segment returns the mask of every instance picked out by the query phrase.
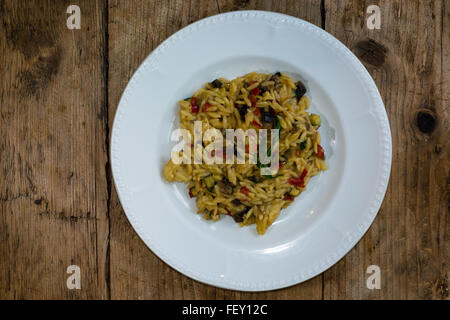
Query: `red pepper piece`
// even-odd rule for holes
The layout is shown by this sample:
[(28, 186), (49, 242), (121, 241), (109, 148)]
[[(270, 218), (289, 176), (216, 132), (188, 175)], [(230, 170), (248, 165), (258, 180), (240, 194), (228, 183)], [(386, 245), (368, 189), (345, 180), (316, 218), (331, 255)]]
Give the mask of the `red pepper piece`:
[(258, 116), (260, 113), (260, 108), (255, 108), (253, 112), (254, 114), (254, 115)]
[(307, 170), (305, 169), (304, 169), (301, 174), (300, 177), (292, 178), (289, 179), (288, 182), (289, 183), (292, 185), (303, 188), (305, 187), (304, 182), (304, 178), (305, 178), (307, 174)]
[(259, 87), (257, 87), (253, 89), (252, 88), (251, 93), (252, 95), (257, 96), (259, 95), (261, 91)]
[(191, 97), (190, 104), (191, 102), (191, 112), (193, 113), (197, 113), (199, 112), (199, 108), (197, 104), (197, 100), (196, 97)]
[(290, 178), (288, 181), (288, 183), (297, 187), (303, 188), (305, 187), (304, 184), (304, 179), (303, 179), (299, 177), (297, 178)]
[(322, 145), (318, 145), (317, 147), (317, 151), (316, 156), (321, 159), (325, 159), (324, 149), (320, 146)]
[(294, 197), (292, 196), (285, 195), (284, 198), (285, 201), (294, 201)]
[(250, 191), (249, 190), (249, 189), (244, 186), (242, 188), (241, 186), (240, 192), (246, 195), (247, 197)]
[(262, 128), (262, 125), (260, 124), (255, 120), (253, 120), (252, 123), (253, 125), (260, 129)]
[(253, 108), (256, 104), (256, 98), (255, 96), (251, 94), (250, 96), (249, 94), (249, 99), (251, 103), (251, 104)]
[(300, 175), (300, 179), (304, 179), (305, 178), (307, 174), (307, 170), (305, 168), (302, 172), (301, 177)]

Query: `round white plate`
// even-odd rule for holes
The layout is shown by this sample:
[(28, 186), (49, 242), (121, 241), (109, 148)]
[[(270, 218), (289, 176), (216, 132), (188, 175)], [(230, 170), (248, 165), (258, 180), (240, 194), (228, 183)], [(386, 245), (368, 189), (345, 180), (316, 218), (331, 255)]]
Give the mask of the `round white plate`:
[[(391, 138), (388, 120), (381, 97), (372, 79), (362, 64), (343, 44), (322, 29), (299, 19), (276, 13), (256, 11), (240, 11), (222, 14), (201, 20), (175, 33), (150, 54), (136, 72), (125, 89), (116, 114), (112, 132), (111, 153), (113, 175), (120, 200), (127, 216), (138, 234), (150, 249), (173, 268), (198, 281), (224, 288), (251, 291), (278, 289), (304, 281), (324, 271), (338, 261), (358, 242), (373, 221), (382, 202), (388, 183), (391, 164)], [(177, 100), (189, 97), (200, 86), (221, 76), (231, 79), (252, 71), (267, 72), (281, 71), (305, 83), (312, 103), (311, 111), (320, 114), (324, 121), (320, 129), (329, 169), (310, 180), (306, 191), (288, 208), (282, 211), (281, 215), (262, 237), (257, 234), (254, 226), (240, 228), (229, 216), (216, 223), (204, 220), (196, 212), (194, 199), (190, 199), (185, 185), (167, 183), (161, 174), (174, 144), (170, 140), (170, 133), (179, 125)]]

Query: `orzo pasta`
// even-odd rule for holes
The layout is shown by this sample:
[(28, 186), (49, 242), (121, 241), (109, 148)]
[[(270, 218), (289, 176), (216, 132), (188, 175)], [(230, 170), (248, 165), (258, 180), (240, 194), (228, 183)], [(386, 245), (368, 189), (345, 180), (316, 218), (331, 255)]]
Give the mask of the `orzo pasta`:
[[(194, 121), (202, 121), (202, 129), (215, 128), (223, 132), (227, 129), (253, 129), (257, 132), (261, 129), (279, 129), (279, 169), (275, 175), (261, 175), (261, 162), (252, 164), (247, 161), (249, 157), (248, 142), (243, 150), (234, 149), (234, 158), (239, 154), (245, 154), (246, 164), (239, 164), (235, 161), (231, 164), (184, 163), (177, 165), (171, 160), (165, 166), (164, 175), (168, 182), (177, 181), (187, 183), (190, 197), (195, 197), (198, 211), (204, 218), (216, 221), (223, 215), (231, 216), (240, 226), (256, 224), (257, 233), (263, 234), (279, 215), (281, 210), (289, 206), (305, 189), (310, 178), (327, 169), (324, 152), (320, 144), (321, 137), (318, 129), (322, 121), (318, 115), (308, 113), (309, 99), (305, 96), (306, 88), (300, 81), (295, 82), (287, 75), (278, 72), (273, 74), (250, 73), (230, 81), (223, 78), (217, 79), (199, 89), (189, 98), (179, 102), (180, 128), (188, 130), (194, 136)], [(191, 145), (191, 158), (209, 144), (204, 141), (201, 145)]]

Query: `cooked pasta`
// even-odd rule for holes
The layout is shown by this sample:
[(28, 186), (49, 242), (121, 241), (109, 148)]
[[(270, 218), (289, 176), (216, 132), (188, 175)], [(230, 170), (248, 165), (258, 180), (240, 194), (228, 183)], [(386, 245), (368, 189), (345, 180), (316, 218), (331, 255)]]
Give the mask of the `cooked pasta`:
[[(221, 164), (191, 163), (175, 164), (174, 160), (169, 160), (164, 169), (164, 175), (168, 182), (177, 181), (187, 183), (190, 197), (195, 197), (198, 211), (206, 219), (217, 221), (223, 215), (231, 216), (240, 226), (256, 224), (258, 234), (264, 234), (268, 228), (278, 217), (282, 209), (288, 207), (305, 189), (310, 178), (327, 169), (324, 152), (320, 144), (321, 138), (318, 129), (321, 124), (320, 116), (306, 112), (310, 103), (305, 94), (307, 89), (300, 81), (295, 82), (287, 75), (278, 72), (273, 74), (250, 73), (230, 81), (223, 78), (217, 79), (199, 89), (189, 98), (179, 102), (180, 128), (188, 130), (194, 137), (194, 121), (201, 121), (203, 132), (213, 127), (223, 133), (227, 129), (253, 129), (257, 132), (261, 129), (279, 129), (278, 151), (279, 161), (279, 169), (274, 175), (262, 175), (260, 162), (250, 163), (249, 141), (245, 143), (245, 150), (241, 150), (234, 146), (234, 161), (238, 154), (245, 154), (246, 164), (239, 164), (235, 161)], [(211, 142), (205, 141), (199, 145), (190, 145), (190, 161), (197, 152), (203, 152)], [(272, 146), (269, 140), (268, 155)]]

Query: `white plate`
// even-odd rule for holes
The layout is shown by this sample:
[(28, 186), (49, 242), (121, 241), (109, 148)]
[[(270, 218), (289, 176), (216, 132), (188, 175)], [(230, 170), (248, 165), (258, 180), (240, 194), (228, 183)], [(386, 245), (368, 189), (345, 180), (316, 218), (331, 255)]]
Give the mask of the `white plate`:
[[(150, 54), (132, 77), (122, 96), (115, 118), (111, 142), (112, 170), (119, 197), (128, 218), (138, 234), (150, 249), (173, 268), (198, 281), (224, 288), (251, 291), (278, 289), (304, 281), (324, 271), (344, 256), (359, 240), (367, 230), (378, 212), (388, 184), (391, 164), (391, 138), (388, 120), (381, 97), (372, 79), (362, 64), (343, 44), (322, 29), (299, 19), (276, 13), (253, 11), (241, 11), (217, 15), (194, 23), (172, 35)], [(185, 185), (167, 183), (162, 176), (163, 167), (168, 160), (172, 145), (169, 138), (171, 131), (178, 127), (178, 100), (190, 96), (201, 85), (221, 76), (231, 79), (252, 71), (271, 72), (280, 71), (302, 80), (306, 84), (312, 104), (311, 110), (323, 116), (323, 124), (320, 130), (329, 170), (311, 179), (306, 191), (288, 208), (284, 210), (264, 236), (258, 236), (254, 226), (241, 228), (227, 216), (216, 223), (201, 219), (196, 213), (194, 200), (189, 199)]]

